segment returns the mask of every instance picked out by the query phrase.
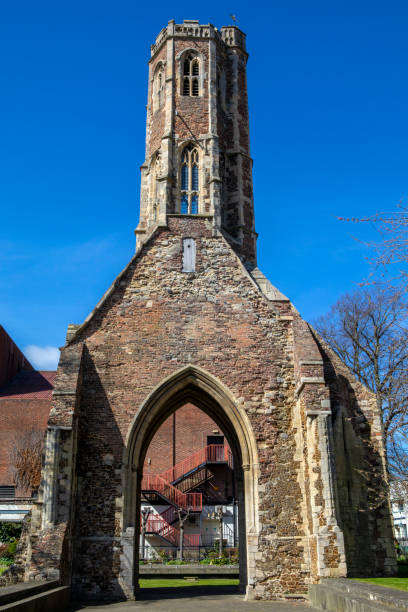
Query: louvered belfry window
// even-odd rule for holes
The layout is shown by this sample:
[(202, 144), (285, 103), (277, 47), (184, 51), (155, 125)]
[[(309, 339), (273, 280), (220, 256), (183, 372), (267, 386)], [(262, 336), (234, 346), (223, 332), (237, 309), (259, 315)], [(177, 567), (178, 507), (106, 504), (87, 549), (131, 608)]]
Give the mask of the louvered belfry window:
[(188, 144), (183, 150), (181, 156), (181, 170), (180, 174), (181, 182), (181, 199), (180, 210), (181, 214), (198, 214), (199, 177), (199, 156), (197, 148), (192, 144)]
[(183, 63), (183, 85), (182, 89), (183, 93), (183, 96), (199, 96), (199, 75), (200, 69), (199, 64), (199, 60), (195, 55), (189, 54), (185, 59)]

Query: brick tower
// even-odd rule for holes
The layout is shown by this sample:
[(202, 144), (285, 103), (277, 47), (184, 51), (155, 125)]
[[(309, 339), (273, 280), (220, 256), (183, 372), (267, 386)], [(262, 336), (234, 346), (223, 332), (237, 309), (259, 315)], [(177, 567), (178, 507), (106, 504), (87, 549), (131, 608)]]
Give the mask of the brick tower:
[(198, 21), (186, 20), (178, 26), (172, 19), (160, 33), (151, 49), (147, 111), (147, 124), (145, 161), (141, 168), (141, 193), (140, 222), (136, 232), (138, 246), (142, 244), (157, 225), (166, 225), (168, 216), (184, 214), (203, 216), (212, 224), (214, 235), (221, 231), (248, 268), (252, 269), (256, 264), (256, 235), (254, 227), (254, 215), (252, 177), (252, 164), (249, 147), (249, 130), (246, 73), (247, 54), (245, 48), (245, 34), (235, 26), (223, 27), (219, 30), (211, 25), (200, 25)]

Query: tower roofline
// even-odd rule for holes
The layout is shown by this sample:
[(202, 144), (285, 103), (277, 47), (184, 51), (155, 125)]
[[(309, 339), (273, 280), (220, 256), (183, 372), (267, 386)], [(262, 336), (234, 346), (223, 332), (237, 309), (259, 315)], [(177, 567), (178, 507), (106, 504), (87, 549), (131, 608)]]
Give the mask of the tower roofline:
[(228, 46), (240, 49), (243, 53), (247, 55), (246, 50), (246, 34), (236, 26), (222, 26), (220, 30), (216, 28), (213, 24), (200, 24), (198, 20), (189, 20), (185, 19), (182, 24), (176, 24), (174, 20), (169, 20), (168, 25), (162, 29), (156, 38), (155, 42), (151, 47), (151, 59), (153, 59), (166, 41), (170, 38), (177, 38), (192, 37), (206, 40), (217, 39), (223, 42)]

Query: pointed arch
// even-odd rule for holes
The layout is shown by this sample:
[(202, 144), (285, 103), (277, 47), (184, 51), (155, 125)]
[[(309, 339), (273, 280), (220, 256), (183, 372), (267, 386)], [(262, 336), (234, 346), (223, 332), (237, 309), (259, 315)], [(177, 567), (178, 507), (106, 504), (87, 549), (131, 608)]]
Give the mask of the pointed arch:
[(258, 457), (255, 437), (248, 416), (221, 381), (202, 368), (194, 365), (188, 365), (166, 378), (154, 388), (140, 407), (131, 424), (126, 439), (127, 461), (132, 460), (134, 468), (140, 466), (134, 463), (136, 456), (142, 456), (141, 445), (152, 439), (152, 428), (157, 429), (163, 421), (181, 406), (189, 402), (193, 403), (202, 410), (216, 417), (217, 421), (225, 427), (225, 432), (233, 430), (239, 446), (233, 450), (239, 453), (243, 465), (258, 464)]
[(204, 57), (194, 48), (187, 48), (180, 52), (176, 57), (176, 61), (178, 62), (179, 86), (179, 94), (182, 96), (188, 96), (199, 97), (203, 95), (204, 87)]
[(159, 61), (155, 69), (153, 77), (152, 92), (152, 101), (153, 113), (162, 108), (165, 98), (165, 67), (162, 61)]
[(180, 153), (179, 181), (180, 195), (179, 199), (180, 205), (180, 214), (199, 214), (200, 170), (200, 156), (198, 148), (195, 143), (189, 142), (184, 145)]
[[(187, 403), (191, 403), (209, 415), (220, 427), (226, 436), (234, 456), (240, 503), (239, 521), (240, 543), (240, 574), (242, 591), (253, 583), (253, 573), (255, 565), (254, 552), (259, 531), (258, 512), (258, 473), (259, 469), (256, 439), (246, 412), (230, 391), (222, 382), (207, 371), (195, 365), (189, 365), (177, 371), (160, 382), (151, 392), (138, 409), (127, 433), (124, 462), (125, 471), (123, 521), (124, 534), (129, 528), (134, 530), (134, 558), (132, 570), (132, 586), (136, 588), (138, 577), (137, 548), (138, 528), (140, 520), (140, 502), (142, 470), (147, 449), (154, 435), (162, 423), (176, 410)], [(123, 574), (129, 575), (129, 564)]]

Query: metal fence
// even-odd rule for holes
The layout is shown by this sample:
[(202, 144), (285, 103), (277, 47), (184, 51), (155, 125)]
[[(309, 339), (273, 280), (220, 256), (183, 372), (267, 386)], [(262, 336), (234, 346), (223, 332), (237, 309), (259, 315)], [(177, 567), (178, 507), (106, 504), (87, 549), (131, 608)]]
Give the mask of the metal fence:
[(401, 555), (408, 556), (408, 537), (403, 537), (405, 538), (397, 538), (397, 554)]
[[(143, 547), (139, 547), (139, 560), (149, 563), (165, 563), (168, 561), (176, 561), (179, 557), (178, 548), (169, 546), (163, 546), (157, 547), (149, 546), (145, 546), (143, 551)], [(183, 561), (198, 562), (210, 556), (208, 555), (217, 556), (219, 542), (215, 541), (213, 546), (206, 546), (202, 545), (198, 546), (183, 546)], [(231, 563), (235, 563), (238, 555), (238, 548), (234, 547), (223, 547), (223, 556), (231, 559)]]

